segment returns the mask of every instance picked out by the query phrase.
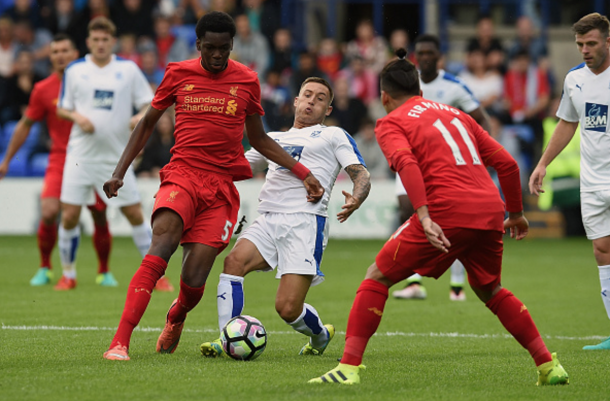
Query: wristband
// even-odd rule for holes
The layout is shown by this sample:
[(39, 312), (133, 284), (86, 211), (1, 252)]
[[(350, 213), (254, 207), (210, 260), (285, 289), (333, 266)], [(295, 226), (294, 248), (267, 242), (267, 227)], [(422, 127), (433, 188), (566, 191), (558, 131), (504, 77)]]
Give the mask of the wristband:
[(429, 217), (431, 216), (427, 215), (423, 217), (419, 220), (420, 222), (421, 224), (425, 218), (431, 218)]
[(305, 179), (310, 172), (310, 170), (302, 164), (298, 162), (292, 167), (291, 172), (294, 174), (301, 180), (305, 180)]

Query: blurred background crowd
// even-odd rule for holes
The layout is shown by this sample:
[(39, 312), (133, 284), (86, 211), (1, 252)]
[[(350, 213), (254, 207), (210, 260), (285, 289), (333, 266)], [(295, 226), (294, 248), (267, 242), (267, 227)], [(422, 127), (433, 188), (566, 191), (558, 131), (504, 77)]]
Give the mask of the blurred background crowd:
[[(463, 80), (491, 117), (491, 135), (503, 141), (522, 165), (525, 177), (541, 152), (546, 132), (554, 127), (554, 115), (565, 71), (580, 62), (569, 26), (584, 14), (605, 9), (605, 1), (542, 0), (486, 1), (398, 1), (232, 0), (0, 0), (0, 155), (8, 143), (14, 123), (24, 111), (34, 84), (50, 74), (49, 44), (53, 34), (66, 33), (75, 39), (81, 55), (86, 54), (87, 23), (94, 17), (104, 15), (115, 21), (118, 33), (116, 54), (138, 63), (154, 90), (161, 82), (167, 63), (196, 57), (194, 26), (200, 16), (211, 10), (225, 11), (235, 18), (237, 29), (232, 57), (258, 72), (261, 83), (265, 126), (270, 131), (290, 129), (293, 118), (293, 100), (303, 80), (310, 76), (321, 76), (331, 81), (335, 90), (334, 110), (325, 125), (339, 125), (354, 137), (375, 180), (393, 177), (374, 137), (375, 121), (385, 114), (379, 100), (378, 74), (399, 46), (408, 49), (409, 59), (416, 63), (413, 42), (420, 33), (433, 33), (439, 35), (444, 56), (438, 65)], [(139, 176), (155, 176), (170, 157), (169, 150), (173, 144), (173, 119), (167, 112), (158, 125), (137, 167)], [(13, 171), (11, 175), (41, 175), (44, 171), (44, 155), (49, 149), (43, 123), (35, 132), (38, 138), (28, 140), (32, 157), (42, 161), (23, 171)], [(573, 65), (557, 67), (548, 51), (553, 26), (569, 44)]]

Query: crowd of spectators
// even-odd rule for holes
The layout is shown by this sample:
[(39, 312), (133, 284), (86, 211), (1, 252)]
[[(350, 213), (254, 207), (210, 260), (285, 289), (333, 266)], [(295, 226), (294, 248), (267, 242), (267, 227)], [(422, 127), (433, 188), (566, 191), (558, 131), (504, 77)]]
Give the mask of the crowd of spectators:
[[(335, 90), (334, 110), (326, 123), (339, 125), (355, 137), (372, 164), (378, 165), (378, 145), (370, 134), (376, 120), (385, 114), (379, 102), (378, 75), (397, 47), (407, 47), (409, 60), (416, 62), (407, 27), (388, 32), (387, 38), (376, 33), (370, 20), (358, 22), (353, 39), (341, 44), (332, 38), (326, 38), (307, 48), (299, 48), (293, 43), (290, 27), (281, 27), (280, 0), (0, 0), (0, 124), (19, 119), (28, 101), (33, 85), (50, 74), (48, 58), (50, 40), (54, 34), (62, 32), (74, 37), (82, 56), (87, 52), (85, 43), (87, 24), (94, 17), (101, 15), (110, 17), (117, 25), (118, 37), (116, 52), (119, 56), (132, 60), (141, 67), (153, 89), (160, 84), (167, 63), (198, 56), (195, 47), (194, 25), (200, 16), (210, 10), (226, 11), (235, 18), (237, 29), (232, 57), (258, 72), (261, 83), (266, 128), (270, 131), (290, 129), (293, 117), (293, 100), (305, 78), (314, 75), (330, 80)], [(530, 19), (522, 17), (517, 21), (515, 42), (508, 48), (495, 35), (491, 18), (481, 18), (477, 26), (477, 34), (467, 43), (463, 68), (455, 73), (464, 80), (486, 109), (503, 124), (525, 124), (531, 128), (536, 139), (527, 151), (534, 158), (542, 138), (542, 119), (552, 96), (553, 83), (544, 42), (538, 34)], [(158, 128), (147, 149), (143, 165), (139, 170), (144, 175), (158, 170), (158, 163), (165, 161), (159, 152), (170, 148), (172, 140), (168, 134), (173, 128), (170, 120)], [(390, 172), (382, 164), (377, 177), (391, 177)]]

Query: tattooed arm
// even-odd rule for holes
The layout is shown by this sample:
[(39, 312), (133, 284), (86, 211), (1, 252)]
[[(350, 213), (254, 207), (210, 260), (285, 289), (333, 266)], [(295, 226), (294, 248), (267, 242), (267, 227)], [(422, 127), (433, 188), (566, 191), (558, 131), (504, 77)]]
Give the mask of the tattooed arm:
[(352, 213), (359, 208), (368, 196), (371, 188), (370, 175), (366, 167), (360, 164), (355, 164), (346, 167), (345, 169), (353, 183), (353, 195), (343, 190), (342, 192), (345, 197), (345, 203), (342, 207), (342, 211), (337, 214), (338, 220), (342, 223), (347, 220)]

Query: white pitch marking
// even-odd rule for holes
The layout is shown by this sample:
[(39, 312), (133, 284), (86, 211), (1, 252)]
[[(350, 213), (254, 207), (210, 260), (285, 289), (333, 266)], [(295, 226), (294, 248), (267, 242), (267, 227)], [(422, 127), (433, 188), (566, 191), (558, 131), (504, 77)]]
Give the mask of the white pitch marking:
[[(402, 332), (385, 332), (374, 334), (377, 336), (385, 336), (390, 337), (394, 336), (403, 337), (432, 337), (459, 338), (492, 339), (500, 338), (503, 339), (509, 339), (513, 337), (508, 333), (494, 334), (475, 334), (451, 332), (432, 332), (424, 333)], [(80, 326), (75, 327), (65, 326), (59, 326), (37, 325), (33, 326), (19, 325), (18, 326), (1, 324), (2, 330), (25, 331), (116, 331), (116, 327)], [(608, 336), (599, 336), (595, 335), (589, 336), (563, 336), (543, 335), (543, 339), (549, 339), (575, 341), (596, 340), (606, 339)], [(202, 333), (216, 333), (218, 329), (184, 329), (183, 332)], [(161, 332), (163, 328), (157, 327), (136, 327), (135, 331), (150, 332)], [(268, 334), (276, 335), (299, 334), (294, 331), (272, 331)], [(345, 332), (337, 331), (337, 334), (345, 334)]]

